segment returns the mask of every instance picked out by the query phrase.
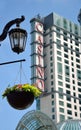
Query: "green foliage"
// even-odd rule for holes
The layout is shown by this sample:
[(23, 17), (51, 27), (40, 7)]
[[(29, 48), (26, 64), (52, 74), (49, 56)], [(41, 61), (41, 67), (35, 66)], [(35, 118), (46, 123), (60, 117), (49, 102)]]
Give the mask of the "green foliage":
[(10, 93), (14, 91), (23, 91), (27, 92), (28, 91), (32, 93), (34, 93), (32, 94), (36, 97), (40, 96), (41, 92), (42, 93), (36, 86), (28, 84), (22, 84), (24, 85), (19, 84), (17, 85), (16, 85), (10, 88), (11, 87), (6, 88), (6, 89), (3, 94), (2, 96), (4, 97), (8, 95)]

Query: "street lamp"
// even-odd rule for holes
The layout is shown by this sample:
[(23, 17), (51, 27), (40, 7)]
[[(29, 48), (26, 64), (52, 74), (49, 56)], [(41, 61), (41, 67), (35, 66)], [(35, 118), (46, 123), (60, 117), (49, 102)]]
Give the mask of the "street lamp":
[[(27, 33), (26, 30), (20, 28), (20, 23), (24, 21), (25, 19), (24, 15), (23, 17), (22, 15), (21, 18), (17, 18), (7, 23), (3, 30), (2, 34), (0, 36), (0, 41), (2, 41), (7, 37), (7, 33), (9, 33), (10, 42), (11, 46), (11, 49), (15, 52), (19, 54), (20, 53), (24, 51), (25, 49), (27, 37)], [(16, 28), (12, 29), (9, 31), (9, 30), (12, 25), (13, 25), (16, 24)]]
[[(21, 110), (27, 108), (31, 105), (32, 105), (33, 101), (34, 101), (34, 97), (38, 98), (37, 97), (41, 94), (41, 91), (35, 86), (37, 85), (30, 85), (29, 83), (23, 84), (22, 85), (20, 80), (20, 83), (11, 87), (10, 89), (10, 87), (6, 88), (6, 89), (3, 94), (2, 96), (5, 97), (6, 95), (8, 103), (14, 108), (17, 109)], [(24, 21), (25, 17), (23, 16), (20, 18), (18, 18), (7, 23), (3, 30), (3, 32), (0, 36), (0, 41), (3, 41), (6, 37), (8, 32), (9, 34), (9, 36), (12, 50), (17, 53), (19, 54), (19, 53), (24, 51), (26, 43), (27, 36), (27, 32), (23, 29), (20, 28), (20, 23)], [(18, 62), (25, 61), (24, 59), (22, 60), (13, 61), (9, 62), (1, 63), (0, 65), (2, 65), (14, 63)], [(9, 28), (14, 24), (16, 24), (16, 28), (9, 30)], [(21, 72), (20, 74), (20, 79), (21, 77)], [(20, 65), (20, 69), (22, 69), (21, 67)]]

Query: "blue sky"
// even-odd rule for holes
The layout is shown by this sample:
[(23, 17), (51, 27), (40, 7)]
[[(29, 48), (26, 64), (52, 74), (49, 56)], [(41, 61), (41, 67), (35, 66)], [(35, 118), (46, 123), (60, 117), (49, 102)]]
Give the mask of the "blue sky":
[[(30, 82), (30, 53), (31, 55), (30, 50), (30, 20), (38, 14), (39, 14), (43, 17), (51, 13), (52, 12), (54, 12), (74, 22), (78, 24), (77, 20), (77, 16), (81, 7), (81, 0), (1, 0), (0, 3), (0, 33), (2, 33), (2, 30), (5, 24), (11, 20), (22, 16), (20, 15), (24, 15), (26, 19), (25, 20), (21, 25), (21, 27), (28, 31), (28, 36), (26, 48), (25, 52), (22, 53), (18, 55), (17, 54), (12, 52), (10, 46), (9, 40), (8, 36), (4, 41), (1, 42), (0, 51), (0, 63), (8, 61), (11, 61), (25, 58), (26, 60), (27, 61), (22, 63), (23, 68), (23, 72), (24, 72), (27, 78), (24, 77), (24, 75), (22, 75), (22, 83)], [(19, 121), (25, 113), (31, 110), (34, 110), (35, 108), (35, 101), (31, 107), (25, 110), (17, 110), (12, 108), (8, 103), (6, 99), (2, 99), (2, 94), (3, 92), (9, 84), (12, 86), (12, 84), (13, 86), (15, 81), (19, 82), (19, 77), (18, 73), (19, 71), (20, 64), (19, 63), (15, 63), (15, 64), (6, 65), (4, 66), (0, 66), (0, 130), (15, 130), (16, 127)], [(18, 76), (18, 79), (16, 79), (16, 78), (18, 74)]]

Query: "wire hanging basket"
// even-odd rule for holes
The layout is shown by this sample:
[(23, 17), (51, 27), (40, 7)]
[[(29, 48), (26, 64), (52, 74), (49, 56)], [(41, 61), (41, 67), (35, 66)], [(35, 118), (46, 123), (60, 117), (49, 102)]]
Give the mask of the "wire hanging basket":
[(12, 107), (16, 109), (21, 110), (25, 109), (31, 106), (34, 101), (35, 97), (36, 97), (40, 96), (41, 92), (35, 85), (31, 85), (27, 83), (25, 84), (20, 84), (22, 83), (18, 84), (17, 84), (11, 87), (6, 88), (2, 95), (4, 99), (4, 97), (6, 97), (8, 102)]

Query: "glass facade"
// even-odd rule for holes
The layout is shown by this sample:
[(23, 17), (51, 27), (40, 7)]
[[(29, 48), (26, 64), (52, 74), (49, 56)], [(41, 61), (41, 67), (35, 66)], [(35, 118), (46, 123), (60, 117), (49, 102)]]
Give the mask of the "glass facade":
[(21, 119), (18, 124), (16, 128), (16, 130), (57, 130), (57, 128), (53, 121), (46, 115), (43, 113), (42, 112), (33, 110), (34, 111), (31, 111), (25, 114)]
[(81, 120), (67, 120), (67, 121), (59, 123), (57, 125), (58, 130), (81, 130)]

